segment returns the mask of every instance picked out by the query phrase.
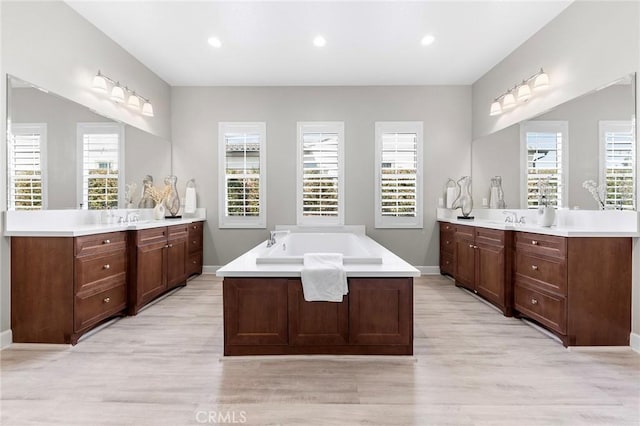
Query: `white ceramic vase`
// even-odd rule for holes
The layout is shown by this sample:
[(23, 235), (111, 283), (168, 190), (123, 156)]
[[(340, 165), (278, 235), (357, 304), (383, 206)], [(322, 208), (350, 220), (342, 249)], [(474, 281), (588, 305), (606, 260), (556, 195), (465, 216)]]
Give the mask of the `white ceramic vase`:
[(555, 218), (555, 208), (550, 206), (542, 206), (538, 208), (538, 224), (543, 227), (549, 227), (553, 225)]
[(155, 220), (163, 220), (165, 217), (165, 211), (164, 202), (159, 202), (161, 203), (157, 203), (153, 210), (153, 215)]

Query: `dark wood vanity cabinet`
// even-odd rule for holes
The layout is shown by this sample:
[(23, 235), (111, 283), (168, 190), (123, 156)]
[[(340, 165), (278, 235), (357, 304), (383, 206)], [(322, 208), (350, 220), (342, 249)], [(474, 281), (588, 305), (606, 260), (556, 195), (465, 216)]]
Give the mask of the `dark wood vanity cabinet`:
[(204, 222), (195, 222), (188, 225), (188, 253), (186, 270), (187, 268), (187, 276), (198, 275), (202, 274), (203, 266), (203, 232)]
[(441, 274), (453, 276), (455, 272), (455, 225), (441, 222), (439, 225), (440, 231), (440, 258), (439, 265)]
[(77, 237), (11, 237), (12, 323), (13, 341), (17, 343), (60, 343), (75, 344), (80, 336), (108, 318), (123, 314), (127, 306), (127, 232), (116, 232)]
[(455, 267), (453, 275), (457, 285), (464, 287), (478, 294), (495, 305), (507, 316), (512, 316), (511, 278), (511, 237), (510, 232), (485, 228), (460, 225), (456, 225), (454, 237)]
[(163, 293), (175, 287), (186, 284), (187, 248), (188, 225), (174, 225), (174, 226), (155, 228), (133, 231), (129, 246), (129, 315), (136, 315), (142, 307)]
[(631, 267), (632, 245), (631, 238), (608, 238), (560, 237), (521, 232), (516, 232), (515, 237), (514, 284), (514, 307), (518, 316), (527, 317), (547, 328), (559, 337), (565, 346), (597, 346), (601, 345), (624, 346), (629, 345), (631, 326)]
[(413, 354), (413, 280), (409, 278), (349, 278), (349, 292), (340, 303), (328, 302), (308, 302), (304, 300), (300, 278), (225, 278), (223, 282), (224, 336), (224, 355), (309, 354)]

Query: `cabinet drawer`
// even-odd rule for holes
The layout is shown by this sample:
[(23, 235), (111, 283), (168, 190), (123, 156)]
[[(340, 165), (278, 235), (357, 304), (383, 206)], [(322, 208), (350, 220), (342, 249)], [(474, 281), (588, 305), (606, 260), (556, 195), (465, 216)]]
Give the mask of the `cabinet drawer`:
[(527, 287), (523, 286), (516, 282), (514, 289), (514, 306), (516, 310), (550, 328), (562, 334), (566, 334), (566, 320), (567, 316), (566, 311), (566, 298), (543, 293)]
[(75, 256), (81, 256), (92, 255), (125, 249), (127, 236), (125, 232), (115, 232), (76, 237), (75, 240)]
[(75, 332), (79, 332), (110, 316), (122, 311), (126, 308), (126, 285), (120, 285), (88, 296), (76, 295), (74, 326)]
[(566, 258), (566, 238), (560, 237), (537, 234), (521, 232), (516, 232), (515, 241), (516, 250), (520, 251), (524, 251), (536, 254), (541, 255), (559, 258)]
[(440, 234), (440, 247), (442, 251), (453, 254), (455, 246), (455, 234), (451, 232), (445, 232)]
[(440, 222), (440, 231), (441, 233), (448, 232), (455, 232), (455, 225), (451, 224), (452, 223)]
[(453, 275), (454, 271), (454, 256), (452, 253), (442, 252), (440, 254), (440, 267), (441, 273), (446, 274)]
[(187, 261), (187, 275), (190, 276), (194, 274), (202, 274), (203, 262), (202, 256), (202, 252), (198, 252), (200, 253), (190, 254)]
[(167, 227), (162, 227), (160, 228), (153, 228), (142, 230), (136, 231), (135, 236), (135, 241), (137, 246), (162, 242), (166, 242), (167, 238)]
[(520, 251), (516, 251), (515, 268), (515, 273), (518, 280), (525, 281), (530, 285), (534, 285), (559, 294), (563, 296), (567, 296), (567, 282), (566, 261), (563, 259), (553, 259), (537, 257)]
[(485, 244), (497, 246), (504, 246), (505, 242), (505, 231), (499, 230), (495, 230), (486, 228), (476, 227), (474, 232), (475, 236), (475, 244)]
[(179, 225), (169, 226), (168, 229), (168, 238), (171, 239), (180, 239), (187, 238), (188, 234), (188, 224), (183, 224), (185, 225)]
[(104, 255), (80, 257), (75, 260), (76, 274), (76, 292), (87, 291), (93, 287), (106, 286), (113, 286), (114, 283), (124, 283), (126, 280), (126, 267), (127, 259), (125, 250), (120, 250), (116, 252)]

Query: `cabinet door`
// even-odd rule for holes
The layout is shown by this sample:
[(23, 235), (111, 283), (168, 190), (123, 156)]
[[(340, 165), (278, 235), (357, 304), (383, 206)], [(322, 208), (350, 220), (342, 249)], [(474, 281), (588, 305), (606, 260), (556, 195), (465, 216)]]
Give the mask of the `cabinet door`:
[(167, 255), (165, 242), (158, 242), (144, 245), (136, 247), (137, 256), (136, 273), (136, 279), (137, 305), (141, 306), (166, 290), (167, 284), (165, 272), (166, 268)]
[(476, 289), (479, 294), (488, 300), (504, 308), (505, 278), (505, 254), (504, 246), (496, 246), (479, 243), (476, 250), (477, 254), (476, 265)]
[(225, 278), (223, 282), (224, 338), (225, 346), (230, 345), (288, 345), (287, 315), (287, 279), (267, 278)]
[(348, 343), (348, 309), (349, 301), (347, 294), (341, 303), (327, 302), (308, 302), (304, 299), (301, 281), (293, 278), (288, 284), (289, 343), (296, 345), (343, 345)]
[(188, 228), (186, 224), (168, 227), (167, 267), (167, 286), (169, 289), (185, 283), (187, 275), (188, 247), (187, 249)]
[(475, 291), (475, 260), (476, 252), (473, 237), (469, 238), (466, 234), (460, 234), (456, 233), (455, 244), (455, 274), (454, 276), (456, 283), (464, 287)]
[(366, 345), (411, 345), (413, 340), (413, 280), (409, 278), (350, 278), (349, 283), (349, 340), (351, 344)]

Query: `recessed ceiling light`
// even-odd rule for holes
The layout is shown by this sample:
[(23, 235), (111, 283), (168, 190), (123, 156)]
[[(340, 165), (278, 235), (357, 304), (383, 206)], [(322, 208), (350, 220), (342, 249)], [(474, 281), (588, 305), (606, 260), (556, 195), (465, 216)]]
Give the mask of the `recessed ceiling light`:
[(435, 37), (432, 35), (425, 35), (421, 40), (421, 44), (424, 46), (430, 45), (435, 41)]
[(211, 37), (208, 39), (208, 43), (212, 46), (216, 48), (220, 48), (221, 46), (222, 45), (220, 40), (216, 37)]
[(316, 47), (324, 47), (326, 44), (326, 40), (323, 36), (319, 35), (314, 38), (313, 43)]

